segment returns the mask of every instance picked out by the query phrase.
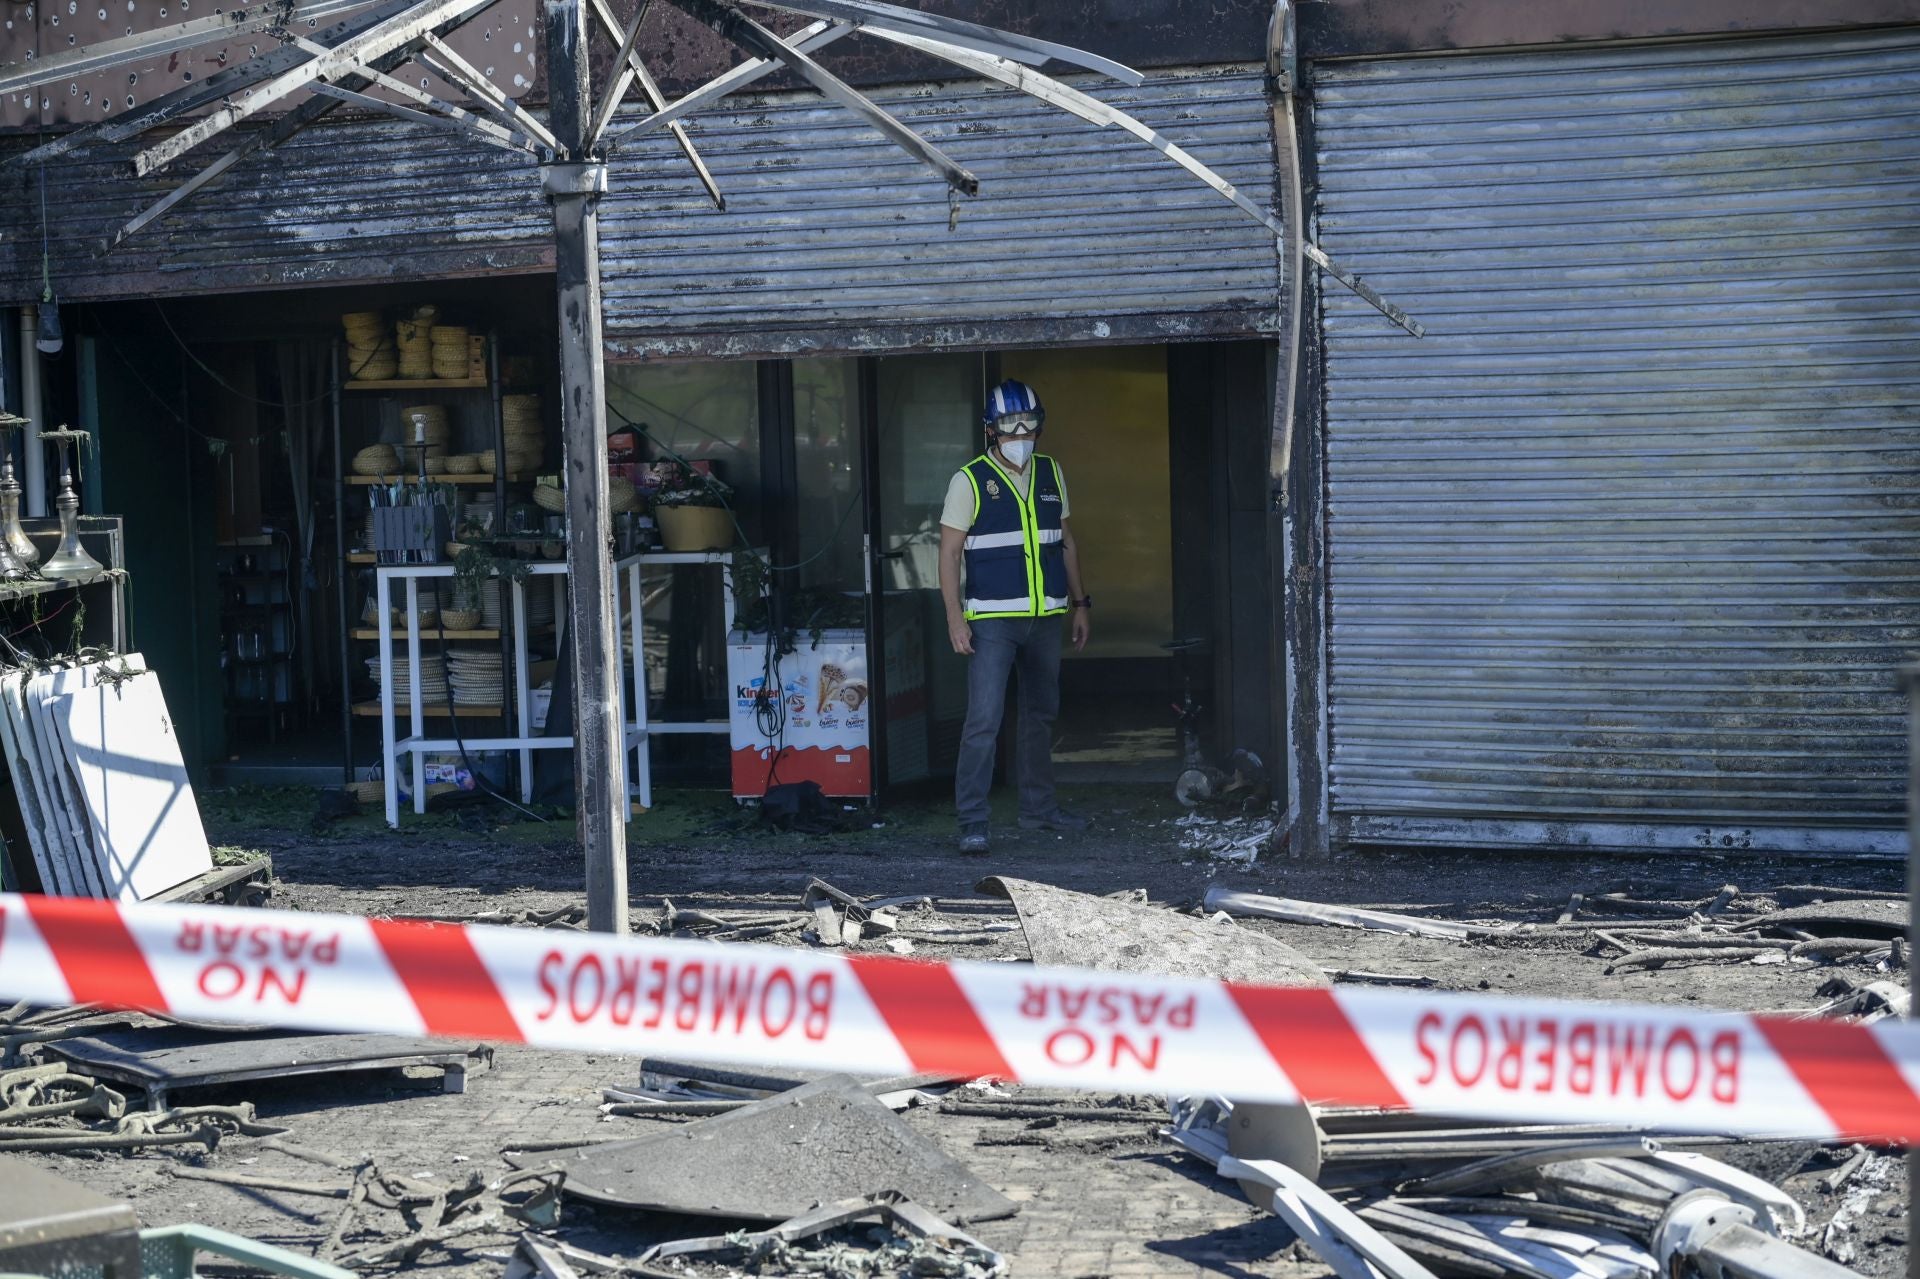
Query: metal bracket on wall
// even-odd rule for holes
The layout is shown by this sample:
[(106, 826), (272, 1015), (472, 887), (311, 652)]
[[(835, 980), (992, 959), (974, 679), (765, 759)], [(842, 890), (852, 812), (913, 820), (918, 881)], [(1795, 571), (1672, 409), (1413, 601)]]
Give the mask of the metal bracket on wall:
[(549, 164), (541, 166), (542, 189), (549, 195), (602, 195), (608, 191), (607, 167), (603, 162)]

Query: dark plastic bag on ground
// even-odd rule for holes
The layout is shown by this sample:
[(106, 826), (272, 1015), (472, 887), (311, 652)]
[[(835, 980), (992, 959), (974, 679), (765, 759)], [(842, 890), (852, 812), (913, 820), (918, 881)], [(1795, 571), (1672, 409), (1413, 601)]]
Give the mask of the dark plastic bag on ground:
[(780, 830), (807, 833), (823, 833), (837, 828), (833, 807), (816, 781), (777, 784), (767, 790), (762, 802), (762, 818)]

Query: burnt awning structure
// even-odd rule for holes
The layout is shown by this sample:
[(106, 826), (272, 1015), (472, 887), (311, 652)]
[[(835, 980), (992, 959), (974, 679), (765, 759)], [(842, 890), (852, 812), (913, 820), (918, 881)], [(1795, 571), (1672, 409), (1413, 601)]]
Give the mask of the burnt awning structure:
[[(724, 206), (725, 195), (681, 119), (782, 67), (939, 179), (946, 192), (974, 196), (981, 181), (963, 162), (817, 61), (814, 51), (855, 32), (907, 47), (1017, 91), (1098, 129), (1128, 134), (1282, 241), (1296, 316), (1302, 258), (1314, 260), (1403, 328), (1418, 335), (1421, 327), (1306, 242), (1298, 216), (1282, 220), (1177, 144), (1132, 115), (1036, 69), (1055, 62), (1136, 86), (1142, 74), (1093, 52), (871, 0), (758, 0), (757, 6), (808, 22), (783, 36), (729, 0), (674, 0), (674, 7), (750, 53), (750, 59), (673, 103), (666, 102), (637, 44), (645, 2), (622, 25), (603, 0), (547, 0), (544, 11), (550, 104), (544, 120), (507, 98), (445, 41), (497, 0), (386, 0), (310, 34), (287, 24), (268, 29), (282, 44), (110, 119), (45, 143), (9, 162), (14, 170), (104, 145), (130, 145), (132, 174), (148, 178), (218, 146), (226, 148), (97, 243), (104, 255), (219, 187), (258, 154), (288, 141), (345, 104), (400, 118), (538, 166), (541, 190), (552, 205), (555, 271), (561, 326), (561, 395), (566, 454), (577, 801), (592, 926), (617, 933), (626, 931), (625, 798), (614, 785), (626, 739), (617, 713), (618, 635), (606, 578), (610, 532), (607, 492), (600, 204), (611, 188), (607, 154), (651, 130), (670, 137), (709, 200)], [(0, 89), (15, 88), (84, 61), (93, 69), (137, 56), (137, 50), (89, 47), (0, 76)], [(594, 94), (587, 49), (598, 33), (618, 46), (603, 87)], [(622, 121), (618, 107), (636, 86), (649, 111), (641, 121)], [(303, 94), (310, 95), (255, 132), (235, 132)], [(1290, 9), (1275, 12), (1281, 55), (1289, 57)], [(51, 254), (42, 252), (42, 299), (52, 301)], [(1291, 162), (1295, 148), (1290, 124), (1279, 138)], [(1283, 98), (1294, 81), (1284, 70)]]

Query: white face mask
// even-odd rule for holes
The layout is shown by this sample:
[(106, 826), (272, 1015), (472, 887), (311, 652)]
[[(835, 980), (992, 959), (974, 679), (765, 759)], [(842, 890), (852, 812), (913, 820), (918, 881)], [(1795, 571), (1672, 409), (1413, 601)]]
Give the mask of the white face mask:
[(1014, 467), (1024, 467), (1031, 455), (1035, 444), (1029, 440), (1001, 441), (999, 447), (1002, 454)]

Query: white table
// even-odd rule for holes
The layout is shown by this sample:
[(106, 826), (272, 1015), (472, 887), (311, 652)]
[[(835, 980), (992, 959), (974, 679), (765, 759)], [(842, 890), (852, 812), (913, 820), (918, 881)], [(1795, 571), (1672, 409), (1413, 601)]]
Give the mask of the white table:
[[(510, 750), (519, 752), (522, 802), (532, 802), (532, 757), (535, 750), (573, 748), (573, 737), (532, 735), (525, 580), (508, 581), (513, 623), (513, 692), (519, 736), (470, 738), (428, 737), (424, 731), (425, 710), (420, 681), (422, 646), (419, 619), (419, 583), (424, 579), (453, 578), (452, 563), (431, 565), (389, 565), (376, 568), (381, 691), (382, 769), (386, 819), (391, 827), (399, 824), (398, 766), (402, 757), (410, 757), (415, 812), (426, 812), (425, 755), (433, 752)], [(643, 568), (710, 563), (721, 566), (726, 631), (730, 633), (734, 619), (731, 552), (653, 552), (620, 557), (612, 563), (616, 619), (626, 618), (633, 636), (631, 667), (635, 696), (629, 709), (622, 679), (618, 697), (623, 727), (622, 787), (643, 808), (652, 807), (649, 742), (653, 734), (728, 733), (728, 720), (648, 723), (641, 579)], [(407, 736), (399, 737), (393, 682), (393, 588), (398, 581), (405, 584), (409, 683)], [(528, 576), (549, 578), (553, 592), (557, 643), (565, 639), (567, 567), (563, 561), (526, 564)]]

